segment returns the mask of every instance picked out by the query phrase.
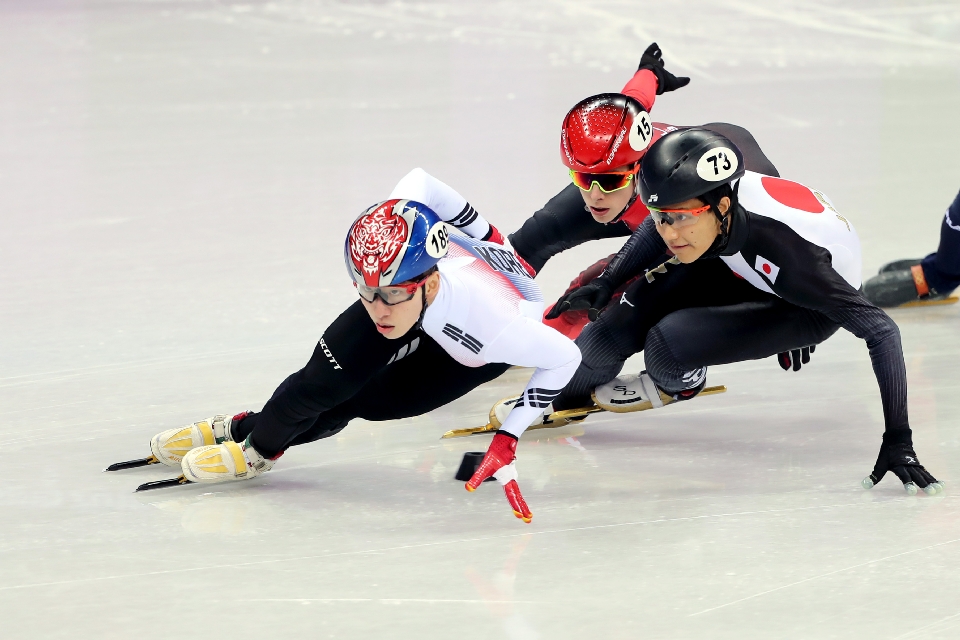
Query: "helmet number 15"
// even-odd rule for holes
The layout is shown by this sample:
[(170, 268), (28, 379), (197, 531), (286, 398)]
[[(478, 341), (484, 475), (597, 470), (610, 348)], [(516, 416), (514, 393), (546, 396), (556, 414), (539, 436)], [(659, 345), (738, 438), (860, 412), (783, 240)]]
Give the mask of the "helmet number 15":
[(630, 145), (634, 150), (639, 151), (646, 149), (651, 140), (653, 131), (648, 112), (642, 111), (634, 117), (634, 124), (631, 128), (628, 136)]

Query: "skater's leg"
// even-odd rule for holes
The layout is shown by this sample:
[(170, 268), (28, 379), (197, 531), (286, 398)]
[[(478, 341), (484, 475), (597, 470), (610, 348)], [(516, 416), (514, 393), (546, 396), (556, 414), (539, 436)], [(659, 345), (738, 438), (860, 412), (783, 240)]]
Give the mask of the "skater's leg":
[(668, 314), (687, 307), (716, 305), (725, 300), (744, 301), (771, 297), (738, 278), (720, 260), (705, 260), (687, 264), (667, 264), (638, 279), (619, 297), (611, 301), (595, 323), (588, 324), (576, 342), (582, 353), (582, 362), (573, 378), (553, 404), (555, 410), (572, 409), (590, 404), (590, 395), (594, 388), (615, 378), (620, 371), (626, 359), (644, 349), (649, 330)]
[[(231, 439), (236, 442), (243, 442), (250, 434), (254, 429), (258, 422), (259, 412), (249, 412), (239, 421), (235, 420), (231, 425), (230, 432)], [(271, 400), (275, 398), (285, 390), (298, 376), (302, 375), (302, 369), (292, 374), (283, 380), (271, 396)], [(309, 428), (309, 420), (306, 427)]]
[(937, 301), (945, 298), (960, 285), (960, 192), (948, 208), (941, 222), (940, 242), (937, 252), (930, 254), (921, 260), (899, 260), (885, 265), (877, 275), (864, 282), (863, 291), (868, 300), (879, 306), (890, 307), (920, 300)]
[(940, 294), (950, 293), (960, 285), (960, 192), (947, 210), (941, 224), (940, 242), (937, 252), (926, 257), (921, 264), (928, 284)]
[(784, 352), (821, 343), (836, 332), (839, 326), (821, 313), (792, 305), (776, 298), (728, 306), (684, 309), (668, 315), (649, 331), (644, 358), (647, 371), (660, 388), (670, 395), (701, 385), (699, 371), (708, 366), (764, 358)]
[(423, 335), (416, 350), (386, 367), (374, 377), (351, 398), (323, 414), (292, 437), (255, 430), (250, 439), (257, 449), (268, 452), (281, 451), (289, 447), (332, 436), (344, 428), (351, 419), (358, 418), (373, 421), (383, 421), (418, 416), (456, 400), (480, 385), (496, 378), (510, 367), (505, 364), (490, 364), (480, 367), (467, 367), (455, 361), (431, 338)]
[[(232, 440), (242, 442), (254, 432), (271, 431), (276, 442), (286, 442), (314, 426), (319, 416), (344, 403), (386, 367), (403, 355), (413, 352), (426, 335), (416, 329), (395, 340), (386, 339), (378, 333), (362, 303), (358, 301), (352, 305), (327, 328), (306, 365), (302, 369), (287, 377), (276, 389), (261, 411), (247, 416), (231, 429)], [(267, 453), (274, 454), (280, 451), (276, 450)]]

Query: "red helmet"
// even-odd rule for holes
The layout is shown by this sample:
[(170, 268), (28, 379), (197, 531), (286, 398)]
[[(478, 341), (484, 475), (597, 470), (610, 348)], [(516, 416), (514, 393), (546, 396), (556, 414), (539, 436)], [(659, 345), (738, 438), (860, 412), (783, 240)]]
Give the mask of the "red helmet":
[(625, 165), (634, 163), (642, 157), (653, 136), (652, 122), (649, 115), (638, 101), (622, 94), (607, 93), (592, 96), (581, 101), (570, 110), (563, 121), (560, 144), (562, 161), (568, 167), (576, 171), (601, 173)]

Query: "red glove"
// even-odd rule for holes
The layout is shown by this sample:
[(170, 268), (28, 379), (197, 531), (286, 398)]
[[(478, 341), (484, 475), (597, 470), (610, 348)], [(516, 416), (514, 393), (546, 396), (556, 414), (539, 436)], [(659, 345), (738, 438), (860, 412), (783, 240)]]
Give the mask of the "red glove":
[(469, 481), (465, 484), (465, 488), (471, 492), (476, 490), (484, 480), (491, 476), (495, 477), (503, 486), (506, 497), (512, 508), (516, 517), (528, 523), (532, 520), (532, 514), (521, 493), (517, 481), (517, 474), (515, 466), (517, 438), (508, 433), (497, 431), (481, 463)]

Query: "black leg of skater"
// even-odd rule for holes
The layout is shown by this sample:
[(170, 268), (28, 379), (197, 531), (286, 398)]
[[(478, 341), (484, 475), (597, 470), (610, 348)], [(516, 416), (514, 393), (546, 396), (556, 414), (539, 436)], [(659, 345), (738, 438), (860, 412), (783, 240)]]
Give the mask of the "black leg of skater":
[(644, 359), (647, 371), (662, 389), (670, 394), (691, 388), (690, 373), (710, 366), (763, 358), (821, 343), (835, 333), (841, 326), (821, 313), (790, 304), (772, 296), (765, 300), (713, 307), (683, 309), (668, 315), (651, 329), (647, 337)]
[(725, 301), (745, 301), (762, 300), (775, 297), (755, 288), (736, 276), (720, 261), (705, 261), (689, 264), (666, 264), (641, 277), (624, 291), (618, 300), (611, 300), (597, 321), (587, 325), (576, 341), (583, 356), (580, 366), (571, 381), (554, 401), (554, 410), (572, 409), (591, 404), (590, 395), (594, 388), (611, 380), (619, 374), (626, 359), (644, 349), (649, 330), (668, 314), (692, 305), (703, 306), (718, 305)]
[[(432, 339), (423, 335), (413, 353), (385, 367), (365, 384), (355, 395), (311, 420), (299, 423), (296, 429), (257, 428), (257, 414), (252, 414), (243, 420), (234, 435), (235, 439), (250, 437), (251, 444), (265, 455), (272, 456), (290, 447), (335, 435), (356, 417), (371, 421), (383, 421), (418, 416), (445, 405), (465, 395), (478, 386), (498, 377), (510, 367), (505, 364), (491, 364), (474, 368), (465, 366), (455, 361)], [(289, 381), (289, 377), (278, 389), (279, 393)]]

